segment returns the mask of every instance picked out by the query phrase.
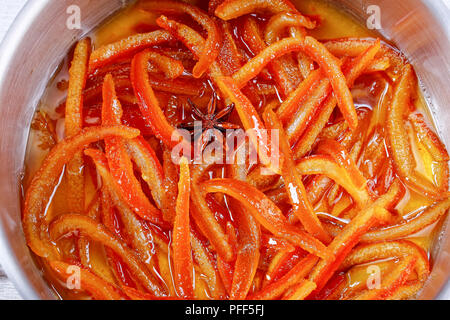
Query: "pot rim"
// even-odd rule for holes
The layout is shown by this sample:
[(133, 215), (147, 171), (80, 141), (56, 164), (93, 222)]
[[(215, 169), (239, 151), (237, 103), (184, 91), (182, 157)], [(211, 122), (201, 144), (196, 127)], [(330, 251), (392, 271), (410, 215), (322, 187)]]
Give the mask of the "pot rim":
[[(8, 70), (10, 64), (14, 57), (15, 53), (23, 38), (41, 13), (43, 9), (47, 4), (47, 1), (29, 0), (25, 4), (9, 28), (4, 38), (0, 44), (0, 93), (3, 89), (5, 80), (4, 76)], [(5, 233), (5, 226), (0, 218), (0, 257), (9, 257), (1, 261), (2, 268), (10, 281), (14, 284), (16, 289), (22, 298), (35, 300), (40, 298), (38, 294), (26, 276), (19, 263), (17, 256), (12, 250), (11, 244)]]
[[(5, 75), (15, 55), (17, 49), (28, 31), (39, 17), (50, 0), (28, 0), (18, 14), (9, 28), (0, 44), (0, 94), (4, 89)], [(11, 242), (6, 235), (4, 222), (0, 218), (0, 257), (8, 257), (8, 259), (2, 259), (1, 264), (3, 269), (8, 278), (15, 286), (22, 298), (36, 300), (41, 298), (28, 279), (24, 271), (20, 265), (17, 255), (12, 249)], [(445, 31), (447, 39), (450, 41), (450, 24), (447, 24), (443, 15), (438, 12), (446, 11), (450, 14), (450, 2), (443, 0), (441, 1), (423, 1), (423, 3)], [(435, 298), (436, 299), (448, 299), (450, 294), (450, 281), (448, 278), (446, 283), (442, 285)], [(450, 227), (446, 231), (450, 234)]]

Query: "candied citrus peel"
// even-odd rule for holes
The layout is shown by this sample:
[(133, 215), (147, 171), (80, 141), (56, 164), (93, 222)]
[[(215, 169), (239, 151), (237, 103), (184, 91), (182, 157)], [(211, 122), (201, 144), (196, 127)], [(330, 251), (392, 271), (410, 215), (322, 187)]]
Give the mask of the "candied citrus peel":
[[(448, 151), (421, 107), (414, 69), (394, 47), (377, 38), (315, 39), (334, 23), (332, 16), (303, 14), (289, 0), (212, 0), (203, 8), (193, 2), (142, 0), (117, 17), (118, 25), (126, 25), (125, 38), (99, 47), (87, 37), (75, 45), (68, 82), (59, 82), (56, 88), (68, 96), (56, 109), (57, 119), (42, 109), (31, 128), (46, 139), (44, 159), (32, 179), (24, 179), (23, 230), (29, 247), (41, 260), (46, 278), (59, 289), (70, 276), (70, 268), (79, 268), (81, 288), (72, 295), (102, 300), (249, 299), (405, 299), (415, 297), (431, 274), (430, 241), (450, 207)], [(367, 265), (378, 265), (382, 276), (379, 288), (369, 289), (360, 278)], [(59, 129), (64, 119), (65, 139)], [(237, 128), (246, 138), (235, 137)], [(191, 152), (193, 146), (201, 151)]]

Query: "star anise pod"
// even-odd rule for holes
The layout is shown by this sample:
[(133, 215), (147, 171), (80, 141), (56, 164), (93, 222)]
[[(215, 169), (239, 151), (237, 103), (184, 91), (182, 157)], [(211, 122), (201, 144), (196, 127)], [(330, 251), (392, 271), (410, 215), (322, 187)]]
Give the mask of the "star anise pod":
[[(180, 128), (194, 132), (194, 143), (201, 143), (201, 149), (202, 151), (211, 140), (212, 136), (215, 136), (215, 131), (210, 129), (216, 129), (224, 133), (228, 129), (240, 129), (239, 125), (223, 121), (225, 119), (230, 115), (234, 108), (234, 104), (230, 104), (223, 109), (216, 113), (217, 105), (217, 97), (214, 92), (208, 105), (206, 114), (199, 109), (190, 99), (187, 100), (192, 109), (192, 111), (196, 119), (196, 121), (181, 124)], [(196, 132), (199, 120), (201, 123), (201, 132)], [(206, 132), (207, 136), (204, 136)]]

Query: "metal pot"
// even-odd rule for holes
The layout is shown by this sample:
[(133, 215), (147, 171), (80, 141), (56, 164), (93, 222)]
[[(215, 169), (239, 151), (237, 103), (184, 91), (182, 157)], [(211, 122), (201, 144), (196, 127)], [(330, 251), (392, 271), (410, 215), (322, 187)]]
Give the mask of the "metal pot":
[[(49, 79), (54, 73), (62, 59), (73, 43), (85, 33), (91, 30), (111, 14), (122, 7), (128, 1), (120, 0), (80, 0), (75, 2), (81, 8), (82, 30), (70, 30), (66, 24), (68, 16), (67, 8), (73, 4), (73, 0), (30, 0), (19, 15), (0, 47), (0, 164), (0, 176), (2, 180), (0, 187), (0, 261), (8, 276), (15, 284), (18, 291), (25, 299), (53, 299), (58, 298), (44, 280), (41, 273), (36, 267), (25, 242), (21, 224), (21, 195), (20, 179), (23, 172), (24, 159), (31, 120), (36, 107)], [(446, 105), (450, 98), (450, 91), (447, 86), (450, 82), (450, 27), (447, 22), (450, 18), (450, 4), (448, 0), (332, 0), (364, 23), (369, 16), (368, 11), (370, 5), (378, 5), (381, 10), (381, 32), (386, 38), (391, 39), (408, 57), (415, 67), (424, 89), (437, 128), (446, 145), (450, 146), (450, 114)], [(443, 232), (433, 245), (433, 273), (418, 298), (425, 299), (450, 299), (450, 224), (447, 219), (443, 226)]]

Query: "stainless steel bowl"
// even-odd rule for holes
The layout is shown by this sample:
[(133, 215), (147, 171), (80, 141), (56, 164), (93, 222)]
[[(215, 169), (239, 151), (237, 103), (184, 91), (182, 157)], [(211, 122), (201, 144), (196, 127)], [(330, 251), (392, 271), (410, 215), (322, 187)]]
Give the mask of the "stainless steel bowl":
[[(0, 176), (2, 180), (0, 187), (0, 262), (22, 296), (27, 299), (53, 299), (57, 297), (42, 278), (42, 274), (35, 266), (25, 242), (20, 220), (21, 214), (20, 207), (21, 191), (20, 184), (29, 129), (33, 114), (47, 83), (62, 59), (73, 43), (85, 33), (92, 29), (113, 12), (121, 8), (128, 1), (120, 0), (79, 0), (75, 2), (81, 8), (82, 30), (69, 30), (66, 25), (68, 7), (73, 4), (73, 0), (30, 0), (19, 15), (0, 47)], [(392, 40), (408, 57), (414, 65), (424, 88), (437, 128), (446, 145), (450, 147), (450, 108), (446, 106), (450, 99), (450, 91), (448, 87), (450, 80), (450, 26), (447, 22), (450, 18), (450, 0), (331, 0), (343, 7), (364, 23), (368, 17), (367, 10), (370, 5), (378, 5), (381, 10), (382, 34)], [(443, 226), (442, 235), (435, 241), (432, 257), (434, 268), (431, 276), (418, 298), (425, 299), (450, 299), (450, 224), (447, 219)]]

